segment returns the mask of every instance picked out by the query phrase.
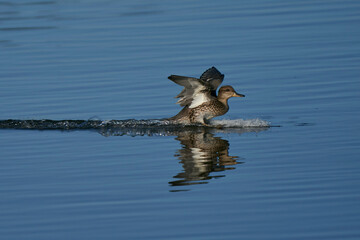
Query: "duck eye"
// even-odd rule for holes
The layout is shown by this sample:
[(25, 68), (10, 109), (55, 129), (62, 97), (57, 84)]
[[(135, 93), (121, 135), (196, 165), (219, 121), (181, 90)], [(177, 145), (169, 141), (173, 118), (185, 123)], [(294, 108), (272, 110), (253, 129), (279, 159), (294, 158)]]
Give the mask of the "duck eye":
[(231, 90), (229, 89), (225, 89), (226, 92), (227, 90), (227, 92)]

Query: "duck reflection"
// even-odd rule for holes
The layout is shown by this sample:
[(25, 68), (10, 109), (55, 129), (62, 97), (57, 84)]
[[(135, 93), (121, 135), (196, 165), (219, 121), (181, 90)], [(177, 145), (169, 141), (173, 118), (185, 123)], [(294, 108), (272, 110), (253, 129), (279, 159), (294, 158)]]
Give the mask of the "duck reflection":
[[(229, 142), (214, 134), (242, 134), (248, 132), (258, 132), (267, 130), (269, 128), (227, 128), (221, 129), (201, 127), (192, 127), (176, 128), (168, 127), (164, 128), (154, 127), (134, 128), (104, 128), (99, 131), (104, 136), (121, 136), (125, 135), (136, 136), (176, 136), (175, 139), (180, 142), (181, 148), (173, 155), (179, 159), (183, 169), (172, 178), (177, 179), (169, 182), (169, 185), (174, 187), (208, 183), (210, 179), (224, 177), (224, 174), (216, 174), (228, 170), (233, 170), (237, 164), (243, 163), (238, 156), (233, 156), (229, 154)], [(189, 191), (187, 190), (170, 190), (174, 192), (179, 191)]]
[(178, 150), (176, 156), (182, 165), (183, 171), (173, 177), (179, 180), (168, 182), (172, 186), (178, 186), (198, 184), (202, 184), (207, 183), (207, 180), (218, 177), (222, 177), (225, 175), (219, 175), (209, 176), (213, 172), (218, 172), (226, 170), (235, 169), (235, 167), (229, 167), (243, 162), (236, 162), (240, 158), (237, 156), (229, 156), (229, 142), (219, 137), (215, 137), (213, 134), (205, 130), (201, 132), (181, 132), (175, 139), (181, 142), (182, 148)]

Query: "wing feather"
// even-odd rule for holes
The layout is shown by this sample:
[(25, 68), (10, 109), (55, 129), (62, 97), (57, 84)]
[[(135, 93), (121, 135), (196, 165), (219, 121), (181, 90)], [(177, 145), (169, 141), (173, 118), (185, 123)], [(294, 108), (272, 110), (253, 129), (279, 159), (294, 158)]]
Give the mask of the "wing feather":
[(216, 97), (216, 90), (223, 80), (224, 76), (214, 67), (207, 69), (201, 76), (200, 79), (197, 78), (174, 75), (169, 76), (168, 78), (177, 84), (182, 86), (185, 88), (175, 97), (180, 99), (176, 102), (182, 106), (189, 106), (189, 108), (193, 108), (211, 100), (211, 98)]
[(216, 91), (216, 90), (222, 82), (224, 78), (224, 75), (219, 72), (215, 67), (212, 67), (208, 69), (201, 75), (200, 79), (204, 81), (209, 83), (212, 88), (212, 90)]

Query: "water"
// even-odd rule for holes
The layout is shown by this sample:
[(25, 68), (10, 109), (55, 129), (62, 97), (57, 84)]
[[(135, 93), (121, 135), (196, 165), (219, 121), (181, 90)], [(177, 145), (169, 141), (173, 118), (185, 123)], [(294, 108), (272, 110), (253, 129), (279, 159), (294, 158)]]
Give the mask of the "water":
[[(48, 118), (50, 124), (67, 122), (56, 130), (0, 129), (0, 235), (5, 239), (276, 239), (359, 239), (360, 207), (359, 133), (360, 127), (360, 83), (360, 4), (356, 1), (275, 1), (186, 1), (176, 2), (152, 1), (47, 1), (0, 1), (0, 120), (17, 119), (27, 123)], [(182, 89), (166, 78), (172, 74), (198, 77), (210, 66), (216, 66), (225, 76), (224, 84), (231, 85), (246, 98), (230, 100), (230, 112), (212, 122), (227, 124), (223, 129), (195, 127), (183, 128), (141, 125), (121, 125), (123, 120), (137, 121), (170, 117), (180, 110), (174, 98)], [(83, 123), (96, 125), (85, 129), (76, 127)], [(102, 122), (116, 125), (98, 127)], [(269, 123), (271, 127), (264, 127), (262, 123)]]
[[(46, 119), (36, 120), (25, 120), (10, 119), (6, 120), (0, 120), (0, 129), (18, 129), (53, 130), (69, 130), (92, 129), (110, 130), (133, 129), (155, 129), (164, 130), (168, 129), (180, 131), (187, 129), (199, 130), (197, 128), (204, 128), (203, 124), (197, 123), (188, 124), (176, 123), (167, 119), (156, 119), (138, 120), (134, 119), (122, 120), (53, 120)], [(207, 126), (211, 128), (217, 128), (221, 129), (226, 128), (234, 128), (238, 130), (253, 128), (265, 128), (274, 127), (267, 121), (259, 119), (251, 119), (245, 120), (241, 119), (229, 120), (218, 120), (210, 119)]]

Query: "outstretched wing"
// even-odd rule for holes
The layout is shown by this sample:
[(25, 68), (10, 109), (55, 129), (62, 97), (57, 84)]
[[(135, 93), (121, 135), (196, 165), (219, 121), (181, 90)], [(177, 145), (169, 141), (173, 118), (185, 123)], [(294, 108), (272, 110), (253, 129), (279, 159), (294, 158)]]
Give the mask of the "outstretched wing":
[(207, 82), (212, 88), (215, 92), (218, 87), (222, 82), (224, 78), (224, 75), (219, 72), (215, 67), (212, 67), (208, 69), (201, 75), (200, 80)]
[(205, 101), (208, 101), (211, 96), (209, 87), (207, 83), (199, 79), (195, 78), (188, 77), (175, 75), (172, 75), (168, 77), (168, 78), (177, 84), (182, 86), (185, 88), (175, 97), (180, 99), (176, 102), (182, 106), (188, 106), (192, 107), (195, 106), (191, 103), (196, 102), (196, 106), (199, 102)]
[(216, 97), (216, 89), (221, 83), (224, 77), (214, 66), (204, 72), (201, 76), (200, 79), (189, 77), (174, 75), (169, 76), (168, 78), (178, 84), (185, 87), (176, 97), (180, 99), (176, 102), (182, 106), (189, 106), (189, 108), (193, 108), (211, 100), (211, 98)]

